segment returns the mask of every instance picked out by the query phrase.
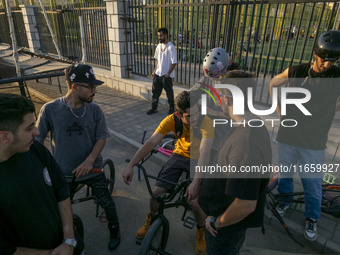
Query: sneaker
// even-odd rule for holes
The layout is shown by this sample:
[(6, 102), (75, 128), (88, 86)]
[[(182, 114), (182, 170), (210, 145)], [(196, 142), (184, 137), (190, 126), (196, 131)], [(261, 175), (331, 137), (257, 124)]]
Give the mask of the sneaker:
[(275, 208), (278, 213), (281, 217), (283, 217), (286, 211), (289, 207), (290, 206), (283, 203), (279, 203), (276, 207), (277, 208)]
[(147, 232), (150, 227), (151, 223), (152, 215), (149, 213), (147, 217), (147, 221), (146, 222), (143, 226), (139, 228), (136, 234), (136, 237), (139, 239), (143, 239), (145, 236)]
[(157, 112), (157, 110), (155, 109), (151, 109), (147, 111), (147, 115), (150, 115)]
[(174, 108), (170, 108), (168, 112), (169, 115), (174, 113), (175, 112)]
[(317, 221), (313, 219), (309, 218), (306, 218), (306, 224), (304, 234), (305, 238), (310, 241), (315, 241), (317, 238)]
[(196, 242), (195, 246), (196, 254), (200, 254), (199, 255), (205, 254), (206, 250), (206, 242), (205, 238), (204, 227), (199, 227), (197, 226), (196, 238)]
[(120, 234), (119, 224), (114, 224), (116, 225), (109, 226), (110, 236), (109, 245), (108, 243), (108, 248), (109, 250), (113, 250), (117, 248), (119, 246), (120, 242), (121, 235)]

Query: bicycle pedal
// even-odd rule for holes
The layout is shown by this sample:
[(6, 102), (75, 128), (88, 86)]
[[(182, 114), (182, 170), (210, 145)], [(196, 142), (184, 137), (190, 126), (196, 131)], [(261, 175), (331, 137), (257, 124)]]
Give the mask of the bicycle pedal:
[(189, 216), (188, 216), (184, 219), (183, 226), (189, 228), (189, 229), (193, 229), (194, 228), (196, 224), (196, 220), (193, 218)]
[(108, 222), (106, 216), (105, 212), (103, 212), (98, 216), (99, 218), (99, 222), (102, 223), (107, 223)]

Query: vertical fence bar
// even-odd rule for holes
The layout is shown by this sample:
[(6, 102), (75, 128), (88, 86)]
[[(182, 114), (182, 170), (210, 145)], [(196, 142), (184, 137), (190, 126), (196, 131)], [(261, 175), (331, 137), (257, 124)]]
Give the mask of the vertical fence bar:
[[(319, 15), (319, 19), (317, 27), (317, 32), (314, 37), (313, 44), (312, 50), (313, 48), (314, 49), (316, 42), (316, 41), (318, 37), (319, 32), (321, 29), (321, 23), (325, 7), (325, 3), (323, 3), (323, 4), (320, 16)], [(313, 50), (312, 51), (309, 58), (309, 62), (311, 62), (313, 57)]]

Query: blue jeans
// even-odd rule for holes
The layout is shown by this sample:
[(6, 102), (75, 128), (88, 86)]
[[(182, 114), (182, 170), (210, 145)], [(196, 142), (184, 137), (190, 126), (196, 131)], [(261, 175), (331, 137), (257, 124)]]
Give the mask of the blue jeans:
[[(284, 194), (293, 192), (294, 188), (293, 180), (294, 172), (299, 172), (303, 186), (305, 195), (305, 216), (316, 220), (320, 219), (322, 192), (322, 188), (321, 184), (322, 180), (322, 173), (312, 172), (308, 171), (310, 164), (324, 164), (324, 150), (311, 150), (282, 143), (278, 143), (278, 162), (280, 166), (286, 166), (292, 170), (289, 172), (281, 172), (280, 175), (278, 187), (278, 192)], [(292, 167), (296, 165), (296, 167)]]

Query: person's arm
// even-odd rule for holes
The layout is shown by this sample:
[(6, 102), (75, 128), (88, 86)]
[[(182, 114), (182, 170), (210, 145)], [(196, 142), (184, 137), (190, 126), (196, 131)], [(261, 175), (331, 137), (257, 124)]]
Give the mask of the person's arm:
[(156, 63), (153, 73), (151, 75), (152, 79), (153, 78), (156, 72), (158, 64), (158, 60), (156, 58)]
[[(241, 221), (245, 218), (250, 214), (255, 211), (257, 200), (244, 200), (236, 198), (226, 210), (225, 212), (216, 218), (215, 226), (216, 228), (220, 228), (235, 224)], [(217, 236), (216, 235), (218, 231), (217, 231), (211, 227), (210, 223), (212, 216), (208, 216), (206, 219), (206, 228), (213, 236)]]
[(165, 78), (171, 77), (170, 76), (172, 72), (175, 68), (177, 64), (178, 63), (173, 63), (175, 64), (171, 64), (170, 68), (167, 74), (163, 75), (165, 76)]
[(132, 180), (133, 174), (133, 167), (140, 161), (153, 149), (159, 144), (164, 137), (165, 136), (157, 132), (154, 132), (152, 136), (143, 144), (135, 154), (126, 167), (124, 171), (122, 176), (124, 180), (124, 182), (128, 185), (130, 185)]
[[(75, 238), (73, 226), (73, 220), (72, 209), (71, 205), (70, 198), (65, 199), (65, 200), (58, 202), (58, 208), (61, 219), (63, 231), (63, 238), (66, 239), (73, 239)], [(67, 244), (63, 242), (59, 245), (59, 246), (55, 248), (51, 254), (52, 255), (71, 255), (73, 254), (73, 250), (74, 248)]]
[(39, 134), (35, 139), (43, 144), (44, 144), (44, 140), (45, 140), (48, 134), (51, 130), (51, 126), (49, 120), (47, 116), (46, 104), (41, 108), (36, 124), (37, 129), (38, 127), (39, 133)]
[(87, 158), (75, 169), (74, 169), (72, 173), (76, 175), (77, 179), (78, 178), (87, 174), (93, 169), (93, 164), (104, 148), (106, 143), (106, 138), (102, 139), (100, 139), (96, 140), (96, 142), (91, 152)]
[[(283, 85), (287, 83), (288, 81), (288, 73), (289, 69), (288, 67), (285, 71), (279, 74), (272, 79), (269, 85), (269, 93), (272, 100), (273, 100), (273, 89), (274, 87), (278, 87)], [(281, 111), (279, 101), (276, 110), (279, 118), (281, 119)]]
[[(213, 139), (211, 138), (203, 138), (201, 141), (199, 150), (200, 152), (200, 156), (197, 163), (198, 166), (203, 166), (209, 164), (210, 157), (212, 144), (213, 144)], [(188, 201), (194, 200), (198, 197), (200, 184), (201, 182), (201, 176), (197, 173), (196, 172), (193, 180), (187, 189), (186, 194), (188, 197)]]

